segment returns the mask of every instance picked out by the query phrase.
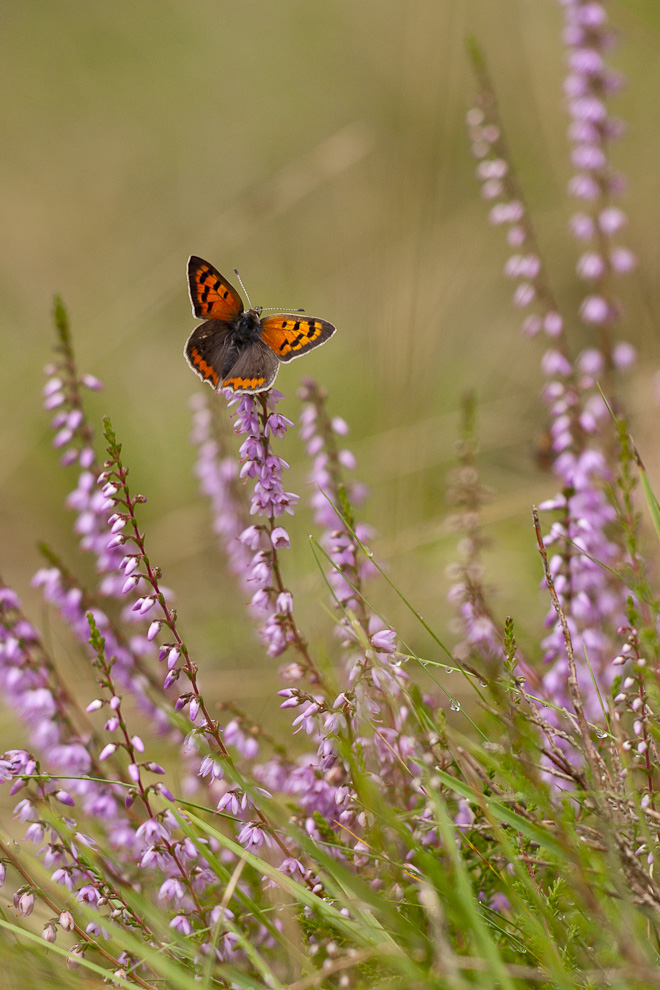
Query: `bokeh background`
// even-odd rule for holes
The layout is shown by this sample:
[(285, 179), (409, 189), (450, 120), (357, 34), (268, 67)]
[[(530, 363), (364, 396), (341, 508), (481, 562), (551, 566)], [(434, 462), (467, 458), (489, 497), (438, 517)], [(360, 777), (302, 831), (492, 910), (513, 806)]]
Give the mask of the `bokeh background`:
[[(569, 170), (562, 92), (561, 10), (556, 0), (276, 0), (112, 0), (30, 0), (1, 4), (0, 58), (2, 151), (0, 160), (0, 574), (19, 591), (65, 665), (82, 669), (75, 652), (30, 587), (42, 538), (85, 578), (90, 563), (80, 558), (63, 499), (75, 476), (58, 468), (46, 414), (41, 409), (42, 368), (52, 351), (52, 297), (59, 292), (69, 309), (80, 370), (100, 376), (107, 390), (88, 399), (93, 422), (108, 413), (123, 444), (134, 488), (149, 497), (142, 515), (151, 555), (176, 593), (183, 630), (213, 689), (266, 719), (273, 706), (276, 664), (263, 658), (233, 583), (226, 578), (192, 473), (189, 398), (203, 388), (182, 359), (183, 343), (193, 327), (185, 280), (186, 256), (199, 253), (227, 273), (238, 267), (255, 304), (305, 308), (340, 328), (330, 345), (282, 369), (277, 385), (287, 394), (282, 411), (296, 420), (300, 376), (313, 374), (329, 390), (331, 411), (348, 419), (360, 477), (372, 490), (362, 516), (379, 531), (373, 547), (399, 586), (448, 643), (445, 566), (453, 557), (455, 537), (443, 527), (447, 471), (452, 467), (461, 398), (468, 389), (477, 392), (483, 480), (495, 493), (484, 517), (495, 542), (487, 560), (499, 614), (516, 614), (520, 639), (535, 642), (546, 603), (538, 590), (540, 574), (530, 523), (530, 506), (553, 493), (554, 481), (535, 462), (535, 443), (547, 426), (539, 396), (542, 341), (523, 341), (502, 270), (506, 255), (502, 232), (488, 227), (463, 124), (475, 85), (464, 49), (466, 36), (474, 35), (486, 51), (515, 160), (555, 285), (570, 323), (582, 291), (573, 273), (579, 248), (567, 235)], [(660, 363), (658, 335), (660, 247), (660, 10), (647, 0), (621, 0), (607, 5), (624, 41), (612, 60), (630, 79), (616, 104), (630, 131), (612, 153), (629, 180), (627, 242), (639, 256), (640, 268), (619, 287), (626, 314), (620, 333), (638, 347), (641, 361), (623, 388), (634, 432), (657, 479), (657, 409), (652, 379)], [(303, 510), (292, 525), (294, 548), (285, 556), (286, 579), (297, 596), (298, 614), (314, 648), (327, 650), (329, 619), (320, 605), (325, 593), (308, 542), (310, 516)], [(372, 598), (424, 656), (438, 654), (393, 594), (375, 584)], [(305, 492), (308, 467), (297, 439), (287, 440), (291, 489)], [(590, 336), (574, 317), (569, 330), (580, 347)]]

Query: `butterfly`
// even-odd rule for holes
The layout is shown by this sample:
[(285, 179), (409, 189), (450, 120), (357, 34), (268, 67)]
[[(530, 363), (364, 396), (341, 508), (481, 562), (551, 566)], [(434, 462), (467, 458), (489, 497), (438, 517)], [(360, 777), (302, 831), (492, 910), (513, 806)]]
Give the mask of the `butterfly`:
[(326, 342), (336, 331), (336, 327), (325, 321), (295, 314), (277, 314), (261, 318), (262, 307), (245, 310), (242, 299), (234, 287), (209, 262), (192, 255), (188, 262), (189, 291), (194, 315), (206, 320), (193, 330), (185, 345), (184, 356), (194, 372), (216, 390), (229, 389), (236, 393), (254, 394), (271, 389), (278, 372), (280, 362), (289, 362)]

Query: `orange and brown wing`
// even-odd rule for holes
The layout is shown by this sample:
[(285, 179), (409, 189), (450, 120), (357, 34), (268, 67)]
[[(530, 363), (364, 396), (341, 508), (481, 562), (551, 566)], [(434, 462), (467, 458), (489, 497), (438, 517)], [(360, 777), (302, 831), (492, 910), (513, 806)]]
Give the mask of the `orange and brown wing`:
[(336, 327), (328, 322), (318, 319), (281, 314), (266, 317), (261, 320), (262, 340), (276, 355), (280, 361), (287, 362), (304, 354), (327, 341), (336, 332)]
[(190, 256), (188, 263), (188, 277), (190, 297), (194, 315), (201, 318), (234, 321), (244, 310), (243, 303), (237, 291), (211, 264), (196, 256)]
[(216, 320), (209, 320), (196, 327), (188, 339), (184, 349), (184, 355), (191, 368), (201, 379), (215, 389), (230, 370), (236, 360), (238, 353), (234, 340), (231, 325), (225, 322)]
[(220, 388), (229, 388), (238, 393), (253, 394), (268, 390), (272, 385), (278, 373), (279, 363), (272, 351), (258, 338), (244, 347), (220, 384)]

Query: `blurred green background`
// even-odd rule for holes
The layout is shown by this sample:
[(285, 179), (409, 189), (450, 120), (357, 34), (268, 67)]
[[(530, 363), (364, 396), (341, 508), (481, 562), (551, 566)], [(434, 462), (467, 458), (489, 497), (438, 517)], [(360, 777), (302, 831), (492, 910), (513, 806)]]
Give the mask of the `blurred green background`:
[[(263, 658), (232, 582), (224, 575), (209, 527), (208, 505), (199, 497), (191, 470), (189, 397), (203, 389), (181, 356), (192, 326), (184, 268), (190, 252), (207, 258), (226, 274), (238, 267), (255, 304), (305, 308), (340, 328), (330, 345), (283, 369), (277, 382), (287, 397), (281, 409), (296, 420), (300, 377), (313, 374), (329, 389), (331, 412), (349, 420), (358, 476), (373, 490), (362, 516), (379, 530), (373, 548), (413, 603), (448, 641), (445, 565), (453, 559), (455, 538), (442, 527), (447, 472), (452, 464), (461, 394), (473, 388), (478, 396), (483, 479), (496, 493), (485, 518), (496, 543), (488, 559), (498, 613), (518, 616), (520, 637), (536, 637), (546, 603), (537, 590), (540, 573), (530, 525), (530, 505), (552, 494), (555, 482), (534, 463), (534, 444), (547, 425), (539, 398), (542, 341), (523, 341), (501, 270), (507, 255), (502, 232), (488, 227), (463, 124), (474, 86), (463, 42), (472, 33), (485, 49), (518, 168), (554, 282), (570, 321), (583, 292), (573, 273), (579, 248), (566, 233), (572, 205), (564, 195), (569, 172), (562, 92), (561, 6), (554, 0), (276, 0), (155, 0), (102, 2), (29, 0), (1, 4), (2, 154), (0, 158), (0, 572), (23, 596), (35, 621), (45, 619), (44, 607), (28, 582), (40, 563), (36, 540), (45, 539), (85, 576), (90, 564), (79, 556), (63, 501), (75, 475), (58, 469), (46, 415), (41, 410), (42, 366), (50, 359), (52, 296), (60, 292), (69, 310), (80, 369), (101, 377), (107, 390), (88, 399), (93, 422), (108, 413), (123, 444), (134, 488), (149, 497), (142, 516), (151, 554), (178, 598), (182, 629), (217, 692), (248, 706), (257, 717), (271, 708), (276, 664)], [(635, 433), (656, 479), (657, 411), (651, 383), (658, 361), (660, 227), (657, 108), (660, 104), (660, 17), (655, 3), (629, 0), (607, 5), (624, 42), (612, 60), (630, 79), (615, 108), (631, 128), (611, 154), (630, 180), (626, 241), (640, 257), (640, 268), (619, 286), (626, 313), (621, 333), (639, 348), (641, 361), (624, 388)], [(323, 649), (329, 622), (319, 603), (325, 594), (307, 540), (310, 516), (302, 511), (291, 526), (296, 542), (284, 561), (286, 579), (297, 595), (299, 618), (314, 647)], [(375, 587), (372, 596), (424, 656), (432, 648), (387, 589)], [(291, 489), (305, 492), (308, 467), (297, 439), (286, 442)], [(70, 656), (55, 623), (46, 621), (56, 652)], [(570, 331), (578, 347), (590, 339), (574, 318)], [(245, 678), (245, 671), (267, 665), (268, 677)]]

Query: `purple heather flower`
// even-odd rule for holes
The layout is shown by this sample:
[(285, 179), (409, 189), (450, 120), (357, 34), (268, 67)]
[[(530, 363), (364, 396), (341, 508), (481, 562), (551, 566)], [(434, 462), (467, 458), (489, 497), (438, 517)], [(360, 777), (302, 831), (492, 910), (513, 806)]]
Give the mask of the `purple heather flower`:
[(171, 877), (164, 881), (159, 890), (159, 899), (166, 902), (169, 901), (179, 902), (183, 901), (186, 896), (186, 891), (184, 886), (179, 879), (175, 877)]
[(14, 905), (18, 914), (26, 917), (30, 915), (34, 908), (35, 899), (34, 895), (30, 890), (14, 896)]
[(372, 635), (371, 640), (373, 646), (378, 650), (385, 653), (394, 653), (396, 649), (397, 633), (392, 629), (382, 629)]
[(192, 925), (187, 915), (183, 914), (178, 914), (170, 922), (170, 927), (175, 929), (181, 934), (186, 936), (191, 934), (193, 930)]
[(239, 833), (237, 838), (239, 843), (249, 850), (254, 850), (258, 849), (264, 844), (270, 848), (273, 844), (271, 839), (267, 832), (259, 825), (253, 822), (248, 822)]

